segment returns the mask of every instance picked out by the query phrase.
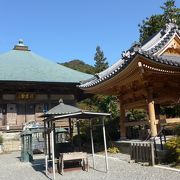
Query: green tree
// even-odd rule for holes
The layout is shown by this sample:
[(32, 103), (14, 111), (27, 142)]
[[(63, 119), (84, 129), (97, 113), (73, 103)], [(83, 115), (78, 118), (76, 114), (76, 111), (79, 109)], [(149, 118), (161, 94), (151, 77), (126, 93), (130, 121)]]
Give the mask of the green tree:
[(3, 137), (0, 133), (0, 145), (3, 144)]
[(60, 64), (62, 65), (78, 71), (90, 74), (94, 74), (95, 72), (94, 67), (88, 64), (84, 63), (84, 61), (77, 59), (75, 59), (68, 62), (62, 63)]
[(94, 56), (95, 64), (95, 73), (98, 73), (106, 69), (107, 67), (108, 69), (108, 62), (106, 61), (106, 57), (104, 57), (104, 54), (99, 45), (98, 47), (97, 45), (96, 49), (95, 58)]
[(166, 2), (160, 7), (163, 11), (163, 14), (159, 14), (153, 15), (145, 20), (143, 20), (141, 24), (137, 25), (139, 26), (140, 37), (139, 39), (141, 43), (145, 41), (150, 37), (159, 31), (164, 27), (166, 23), (170, 22), (174, 22), (175, 21), (177, 25), (180, 25), (180, 8), (176, 8), (175, 4), (175, 0), (166, 0)]
[(176, 8), (175, 4), (175, 0), (167, 0), (164, 4), (164, 6), (161, 6), (161, 8), (164, 12), (164, 19), (167, 21), (171, 21), (175, 20), (179, 22), (180, 9), (178, 8)]

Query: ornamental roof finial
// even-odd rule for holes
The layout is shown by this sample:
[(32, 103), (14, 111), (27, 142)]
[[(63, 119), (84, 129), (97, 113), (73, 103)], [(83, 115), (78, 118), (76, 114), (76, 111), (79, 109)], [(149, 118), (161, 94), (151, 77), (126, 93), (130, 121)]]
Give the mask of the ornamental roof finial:
[(19, 39), (19, 41), (18, 45), (21, 46), (25, 46), (23, 40), (24, 39)]
[(24, 43), (23, 39), (19, 39), (18, 44), (15, 45), (13, 49), (15, 50), (28, 51), (29, 51), (29, 50), (28, 46), (24, 45)]

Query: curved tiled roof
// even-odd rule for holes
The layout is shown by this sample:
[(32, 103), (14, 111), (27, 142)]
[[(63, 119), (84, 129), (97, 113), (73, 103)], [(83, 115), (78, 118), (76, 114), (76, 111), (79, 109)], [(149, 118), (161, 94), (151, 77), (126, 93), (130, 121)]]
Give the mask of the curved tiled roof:
[(168, 23), (170, 24), (166, 24), (166, 28), (163, 29), (158, 33), (154, 37), (141, 47), (141, 48), (143, 51), (147, 51), (152, 54), (155, 54), (156, 53), (166, 45), (175, 34), (180, 35), (180, 31), (177, 25), (176, 25), (172, 23)]
[(81, 81), (92, 77), (92, 75), (91, 75), (74, 70), (58, 64), (52, 61), (46, 59), (30, 51), (25, 49), (25, 46), (17, 46), (19, 47), (14, 49), (8, 52), (0, 55), (0, 81), (18, 81), (39, 82), (48, 82), (69, 83), (78, 83)]
[(130, 62), (132, 62), (135, 57), (135, 56), (140, 55), (147, 58), (151, 61), (155, 61), (155, 62), (171, 66), (180, 67), (180, 57), (161, 55), (163, 56), (157, 56), (156, 53), (164, 47), (170, 40), (175, 34), (180, 35), (180, 32), (176, 24), (171, 23), (166, 25), (166, 27), (154, 36), (145, 44), (142, 47), (138, 44), (133, 45), (128, 51), (122, 53), (122, 58), (113, 65), (107, 69), (97, 74), (92, 78), (86, 81), (81, 83), (80, 88), (87, 88), (95, 86), (113, 77), (119, 73), (127, 67)]

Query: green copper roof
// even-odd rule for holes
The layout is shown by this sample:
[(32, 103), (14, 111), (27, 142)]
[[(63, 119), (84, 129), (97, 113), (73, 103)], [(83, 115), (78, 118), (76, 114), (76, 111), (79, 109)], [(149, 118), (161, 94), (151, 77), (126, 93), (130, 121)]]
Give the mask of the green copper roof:
[(45, 116), (58, 115), (62, 115), (69, 114), (73, 113), (82, 112), (82, 110), (74, 106), (69, 105), (65, 104), (64, 104), (62, 99), (60, 99), (59, 104), (51, 109), (45, 113)]
[(28, 50), (21, 50), (15, 49), (3, 54), (0, 55), (0, 81), (26, 81), (31, 82), (29, 81), (36, 82), (52, 82), (73, 83), (78, 83), (78, 82), (92, 77), (92, 75), (87, 74), (77, 71), (71, 69), (58, 64), (54, 62), (48, 60)]

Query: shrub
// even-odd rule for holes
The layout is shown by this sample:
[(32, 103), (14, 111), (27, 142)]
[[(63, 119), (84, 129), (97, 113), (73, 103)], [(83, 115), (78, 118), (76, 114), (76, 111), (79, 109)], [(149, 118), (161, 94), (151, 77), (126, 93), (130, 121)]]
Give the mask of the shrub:
[(116, 147), (110, 147), (106, 150), (110, 153), (115, 153), (113, 154), (118, 153), (120, 152), (118, 148)]
[(180, 162), (180, 137), (178, 136), (176, 137), (174, 137), (167, 141), (167, 143), (165, 145), (166, 149), (168, 150), (166, 158), (166, 162), (169, 163), (173, 163), (173, 162), (177, 164), (179, 164)]
[(3, 138), (1, 134), (0, 137), (0, 144), (3, 144)]
[[(80, 141), (81, 145), (82, 145), (87, 142), (89, 141), (88, 136), (85, 134), (80, 134), (80, 136), (76, 135), (73, 137), (73, 142), (75, 146), (78, 146), (79, 145), (79, 141)], [(79, 138), (80, 138), (81, 139), (79, 139)]]
[(175, 134), (178, 136), (180, 136), (180, 125), (177, 125), (175, 128)]

